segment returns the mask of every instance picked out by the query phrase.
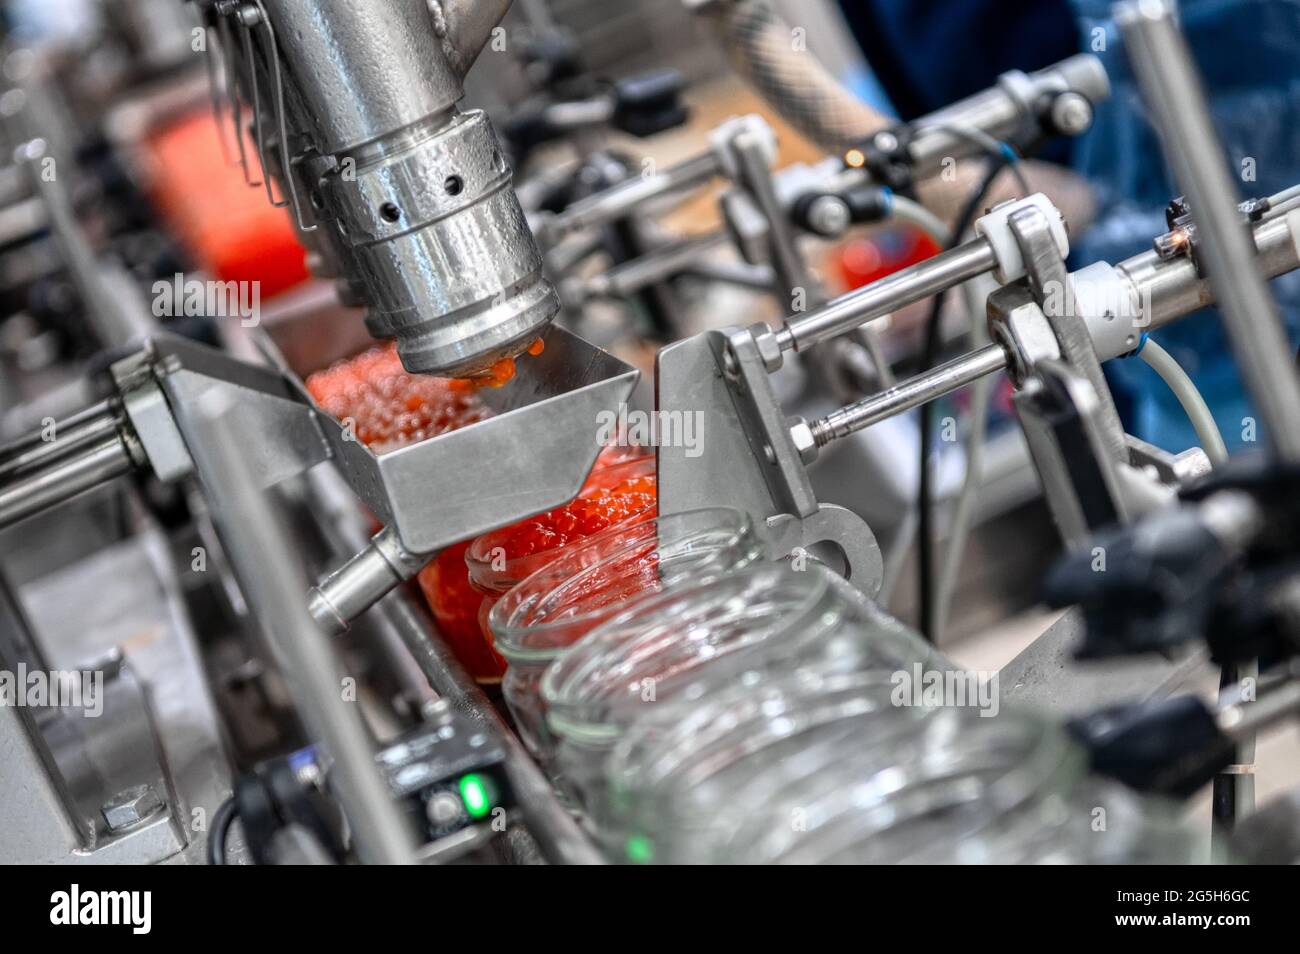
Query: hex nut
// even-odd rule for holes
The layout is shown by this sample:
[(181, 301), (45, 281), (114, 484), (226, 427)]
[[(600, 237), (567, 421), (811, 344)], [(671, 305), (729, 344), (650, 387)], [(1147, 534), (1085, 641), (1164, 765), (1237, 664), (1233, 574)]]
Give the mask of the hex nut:
[(136, 826), (158, 812), (164, 804), (161, 798), (151, 785), (145, 784), (125, 790), (103, 805), (101, 812), (110, 830), (120, 831)]

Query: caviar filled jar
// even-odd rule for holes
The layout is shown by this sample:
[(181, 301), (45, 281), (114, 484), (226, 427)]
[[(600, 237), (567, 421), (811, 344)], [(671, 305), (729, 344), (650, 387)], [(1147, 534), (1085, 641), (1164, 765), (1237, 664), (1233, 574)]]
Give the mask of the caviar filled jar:
[(471, 586), (487, 597), (480, 606), (483, 622), (498, 598), (518, 583), (556, 558), (564, 549), (608, 529), (654, 518), (657, 508), (657, 488), (654, 456), (617, 447), (603, 454), (578, 497), (567, 505), (476, 538), (464, 554)]
[(419, 575), (418, 581), (442, 634), (456, 649), (459, 659), (480, 683), (499, 683), (507, 665), (493, 647), (486, 616), (496, 598), (511, 582), (554, 559), (565, 547), (610, 526), (611, 521), (628, 522), (653, 515), (655, 501), (653, 459), (638, 447), (610, 446), (601, 453), (578, 498), (566, 506), (443, 550)]
[(724, 577), (692, 583), (643, 599), (591, 632), (546, 670), (542, 682), (542, 697), (561, 772), (577, 799), (589, 807), (601, 802), (605, 758), (627, 729), (648, 713), (675, 703), (695, 703), (713, 692), (740, 682), (755, 684), (802, 669), (891, 673), (947, 665), (917, 636), (824, 566), (811, 562), (802, 570), (785, 563), (757, 565)]
[(557, 557), (509, 590), (490, 610), (489, 623), (497, 649), (509, 663), (502, 689), (523, 740), (545, 762), (549, 762), (553, 742), (546, 728), (540, 689), (540, 679), (548, 666), (594, 628), (643, 599), (664, 593), (687, 581), (700, 581), (739, 571), (764, 559), (764, 547), (746, 514), (730, 508), (707, 508), (616, 526), (564, 549)]

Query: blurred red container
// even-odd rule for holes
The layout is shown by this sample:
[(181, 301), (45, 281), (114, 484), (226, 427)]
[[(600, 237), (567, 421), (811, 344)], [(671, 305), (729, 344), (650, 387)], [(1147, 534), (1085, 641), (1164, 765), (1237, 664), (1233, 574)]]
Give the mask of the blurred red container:
[[(220, 128), (210, 110), (201, 110), (154, 129), (143, 142), (148, 194), (197, 266), (220, 281), (260, 282), (260, 297), (265, 300), (309, 278), (304, 252), (286, 208), (273, 207), (263, 187), (252, 188), (246, 183), (240, 165), (228, 163), (219, 137), (233, 134)], [(260, 175), (255, 148), (246, 139), (245, 148), (253, 175)]]

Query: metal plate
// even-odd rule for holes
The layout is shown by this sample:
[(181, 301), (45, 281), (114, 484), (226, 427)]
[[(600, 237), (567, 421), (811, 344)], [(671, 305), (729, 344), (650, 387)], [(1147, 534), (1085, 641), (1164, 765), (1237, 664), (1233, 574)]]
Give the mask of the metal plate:
[(382, 522), (395, 527), (405, 548), (416, 553), (430, 552), (566, 503), (578, 494), (600, 451), (602, 412), (611, 412), (628, 399), (640, 372), (562, 328), (550, 329), (543, 354), (520, 361), (516, 378), (504, 388), (479, 393), (498, 415), (456, 431), (378, 456), (353, 438), (347, 430), (323, 414), (318, 418), (342, 475)]
[(788, 557), (796, 548), (813, 551), (819, 543), (832, 543), (845, 561), (846, 576), (868, 596), (878, 594), (883, 576), (883, 561), (873, 533), (861, 517), (843, 508), (818, 502), (751, 332), (733, 329), (694, 336), (661, 350), (657, 366), (657, 408), (661, 414), (699, 415), (699, 447), (660, 446), (658, 450), (659, 500), (661, 514), (715, 506), (740, 508), (765, 532), (773, 560)]

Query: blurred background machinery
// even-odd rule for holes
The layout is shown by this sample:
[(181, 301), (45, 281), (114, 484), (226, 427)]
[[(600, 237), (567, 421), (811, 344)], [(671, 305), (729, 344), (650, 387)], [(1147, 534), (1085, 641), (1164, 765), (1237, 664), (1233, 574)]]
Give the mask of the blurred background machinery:
[[(1286, 854), (1295, 796), (1255, 814), (1255, 800), (1295, 790), (1294, 466), (1300, 453), (1300, 402), (1288, 308), (1300, 257), (1300, 155), (1281, 131), (1293, 102), (1267, 74), (1206, 57), (1207, 35), (1272, 54), (1294, 11), (1264, 2), (1171, 6), (953, 2), (927, 17), (868, 0), (520, 0), (302, 4), (285, 0), (10, 0), (0, 76), (0, 673), (0, 821), (3, 861), (283, 863), (949, 860), (936, 845), (965, 844), (960, 860), (1208, 860), (1249, 860)], [(837, 800), (876, 771), (918, 772), (943, 761), (980, 782), (933, 809), (885, 830)], [(879, 676), (916, 670), (980, 676), (1010, 717), (913, 716), (883, 704)], [(1091, 798), (1143, 833), (1097, 851), (1054, 828)], [(722, 783), (754, 801), (753, 830), (692, 830), (691, 805)], [(838, 821), (796, 846), (763, 829), (795, 797)], [(752, 757), (711, 777), (701, 768), (724, 723), (755, 742)], [(613, 671), (686, 706), (648, 717), (600, 679)], [(763, 720), (773, 706), (808, 715), (799, 761)], [(1028, 786), (1025, 821), (992, 814), (1010, 777)], [(1164, 827), (1147, 796), (1179, 800), (1185, 821)], [(838, 621), (806, 646), (805, 604)], [(789, 776), (822, 758), (848, 775)], [(707, 639), (667, 639), (686, 620)]]

